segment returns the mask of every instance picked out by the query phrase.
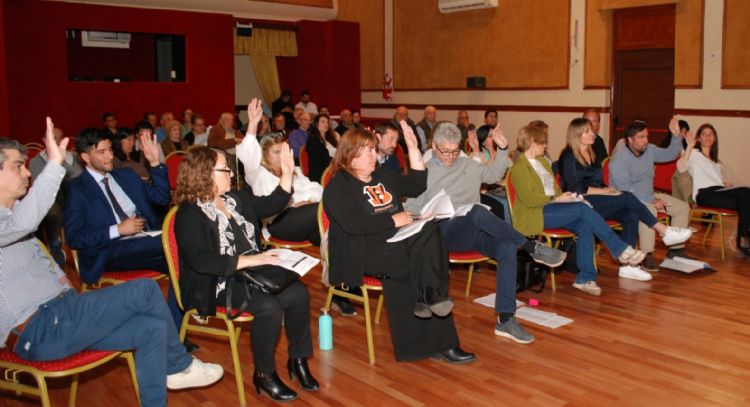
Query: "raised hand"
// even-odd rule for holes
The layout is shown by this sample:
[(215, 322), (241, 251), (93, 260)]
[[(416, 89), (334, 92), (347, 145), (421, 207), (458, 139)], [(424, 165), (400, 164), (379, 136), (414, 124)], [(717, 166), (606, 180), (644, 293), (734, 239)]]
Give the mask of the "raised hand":
[(263, 115), (262, 104), (260, 100), (254, 97), (249, 103), (247, 107), (248, 121), (248, 129), (253, 129), (253, 133), (254, 132)]
[(692, 150), (695, 146), (697, 142), (695, 135), (692, 131), (688, 131), (686, 134), (685, 139), (687, 143), (687, 147), (685, 148)]
[(283, 143), (281, 151), (281, 169), (282, 175), (289, 175), (293, 174), (295, 165), (294, 164), (294, 160), (293, 155), (291, 149), (287, 143)]
[(479, 143), (477, 135), (476, 130), (469, 130), (467, 133), (467, 139), (473, 153), (479, 153), (480, 151)]
[(676, 115), (674, 115), (671, 119), (669, 125), (669, 129), (672, 135), (680, 135), (680, 131), (679, 126), (678, 119)]
[(503, 133), (500, 127), (499, 123), (495, 128), (493, 128), (490, 134), (490, 136), (494, 141), (497, 146), (502, 149), (506, 148), (508, 146), (508, 142)]
[(148, 130), (142, 130), (139, 135), (140, 139), (140, 146), (144, 156), (151, 166), (154, 167), (160, 164), (159, 157), (160, 159), (159, 148), (156, 135), (151, 135)]
[(54, 133), (54, 125), (51, 118), (47, 116), (46, 121), (46, 129), (44, 141), (49, 161), (51, 161), (61, 165), (64, 160), (66, 155), (66, 150), (69, 140), (68, 138), (64, 138), (59, 144), (56, 143)]
[(413, 131), (411, 127), (403, 119), (399, 122), (402, 129), (404, 135), (404, 139), (407, 147), (407, 149), (418, 148), (418, 144), (416, 136)]

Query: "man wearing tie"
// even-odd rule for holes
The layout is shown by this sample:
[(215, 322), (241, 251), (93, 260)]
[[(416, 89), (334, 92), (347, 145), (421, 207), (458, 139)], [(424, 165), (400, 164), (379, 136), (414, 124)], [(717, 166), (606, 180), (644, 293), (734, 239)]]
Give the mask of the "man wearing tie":
[[(113, 169), (113, 154), (110, 138), (94, 128), (81, 131), (76, 140), (76, 150), (86, 167), (80, 176), (68, 183), (64, 216), (64, 229), (68, 246), (78, 251), (80, 278), (89, 285), (98, 281), (104, 271), (123, 271), (146, 269), (169, 273), (160, 236), (149, 236), (141, 233), (150, 230), (160, 230), (161, 226), (153, 205), (167, 205), (170, 200), (167, 168), (159, 162), (159, 152), (156, 138), (145, 133), (140, 135), (140, 145), (145, 158), (150, 165), (151, 183), (146, 183), (130, 168)], [(170, 285), (168, 304), (178, 328), (181, 322), (181, 316)]]

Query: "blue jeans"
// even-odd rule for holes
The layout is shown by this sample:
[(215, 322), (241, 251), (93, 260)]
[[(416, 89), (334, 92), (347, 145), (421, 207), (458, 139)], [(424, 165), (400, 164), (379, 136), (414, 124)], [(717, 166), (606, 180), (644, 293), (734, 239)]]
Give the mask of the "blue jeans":
[(17, 355), (28, 360), (52, 360), (67, 357), (86, 349), (101, 350), (134, 350), (140, 397), (142, 406), (166, 406), (166, 375), (180, 372), (192, 364), (192, 358), (185, 351), (159, 288), (155, 281), (143, 279), (81, 294), (71, 289), (61, 296), (41, 305), (19, 338), (15, 348)]
[(486, 256), (494, 258), (497, 262), (495, 310), (499, 313), (515, 313), (516, 270), (516, 252), (528, 239), (507, 223), (494, 215), (482, 206), (476, 205), (464, 216), (459, 216), (439, 222), (441, 233), (449, 251), (478, 251)]
[(577, 284), (596, 280), (597, 276), (593, 258), (594, 254), (594, 235), (603, 241), (613, 255), (618, 256), (627, 248), (627, 244), (620, 239), (597, 212), (584, 203), (577, 202), (573, 203), (550, 203), (543, 207), (544, 228), (564, 228), (569, 230), (577, 236), (576, 255), (579, 272), (576, 279)]
[(639, 222), (642, 222), (650, 228), (654, 226), (657, 222), (656, 218), (641, 201), (629, 192), (623, 192), (619, 195), (586, 195), (586, 199), (593, 205), (595, 211), (599, 213), (604, 219), (616, 220), (622, 224), (622, 230), (620, 237), (624, 242), (631, 246), (635, 246), (638, 240), (638, 232)]

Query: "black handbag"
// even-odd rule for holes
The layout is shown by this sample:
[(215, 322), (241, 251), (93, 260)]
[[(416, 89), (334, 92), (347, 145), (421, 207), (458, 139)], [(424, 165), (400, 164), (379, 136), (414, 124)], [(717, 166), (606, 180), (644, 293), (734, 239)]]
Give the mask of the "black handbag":
[(299, 279), (299, 274), (286, 268), (275, 266), (258, 266), (256, 267), (250, 267), (239, 269), (237, 273), (243, 278), (248, 285), (261, 291), (268, 294), (278, 294), (287, 288), (293, 283)]
[(528, 290), (537, 293), (541, 293), (545, 287), (547, 274), (549, 273), (549, 267), (536, 263), (526, 251), (522, 250), (517, 250), (517, 269), (516, 292), (520, 292)]

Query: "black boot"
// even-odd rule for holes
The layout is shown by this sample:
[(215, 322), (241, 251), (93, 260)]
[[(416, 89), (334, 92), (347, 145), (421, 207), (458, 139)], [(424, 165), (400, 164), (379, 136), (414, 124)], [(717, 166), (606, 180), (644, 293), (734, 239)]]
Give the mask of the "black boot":
[(261, 394), (261, 390), (266, 392), (269, 396), (271, 398), (276, 401), (291, 401), (297, 398), (297, 393), (285, 385), (280, 379), (276, 372), (266, 373), (255, 371), (253, 377), (253, 381), (257, 394)]
[(312, 375), (308, 367), (307, 358), (289, 358), (287, 365), (291, 382), (298, 378), (302, 389), (308, 391), (316, 391), (320, 389), (320, 386), (318, 382)]
[(434, 287), (428, 287), (424, 289), (424, 302), (428, 307), (432, 313), (440, 317), (444, 317), (450, 314), (454, 304), (451, 298), (440, 295), (438, 289)]

